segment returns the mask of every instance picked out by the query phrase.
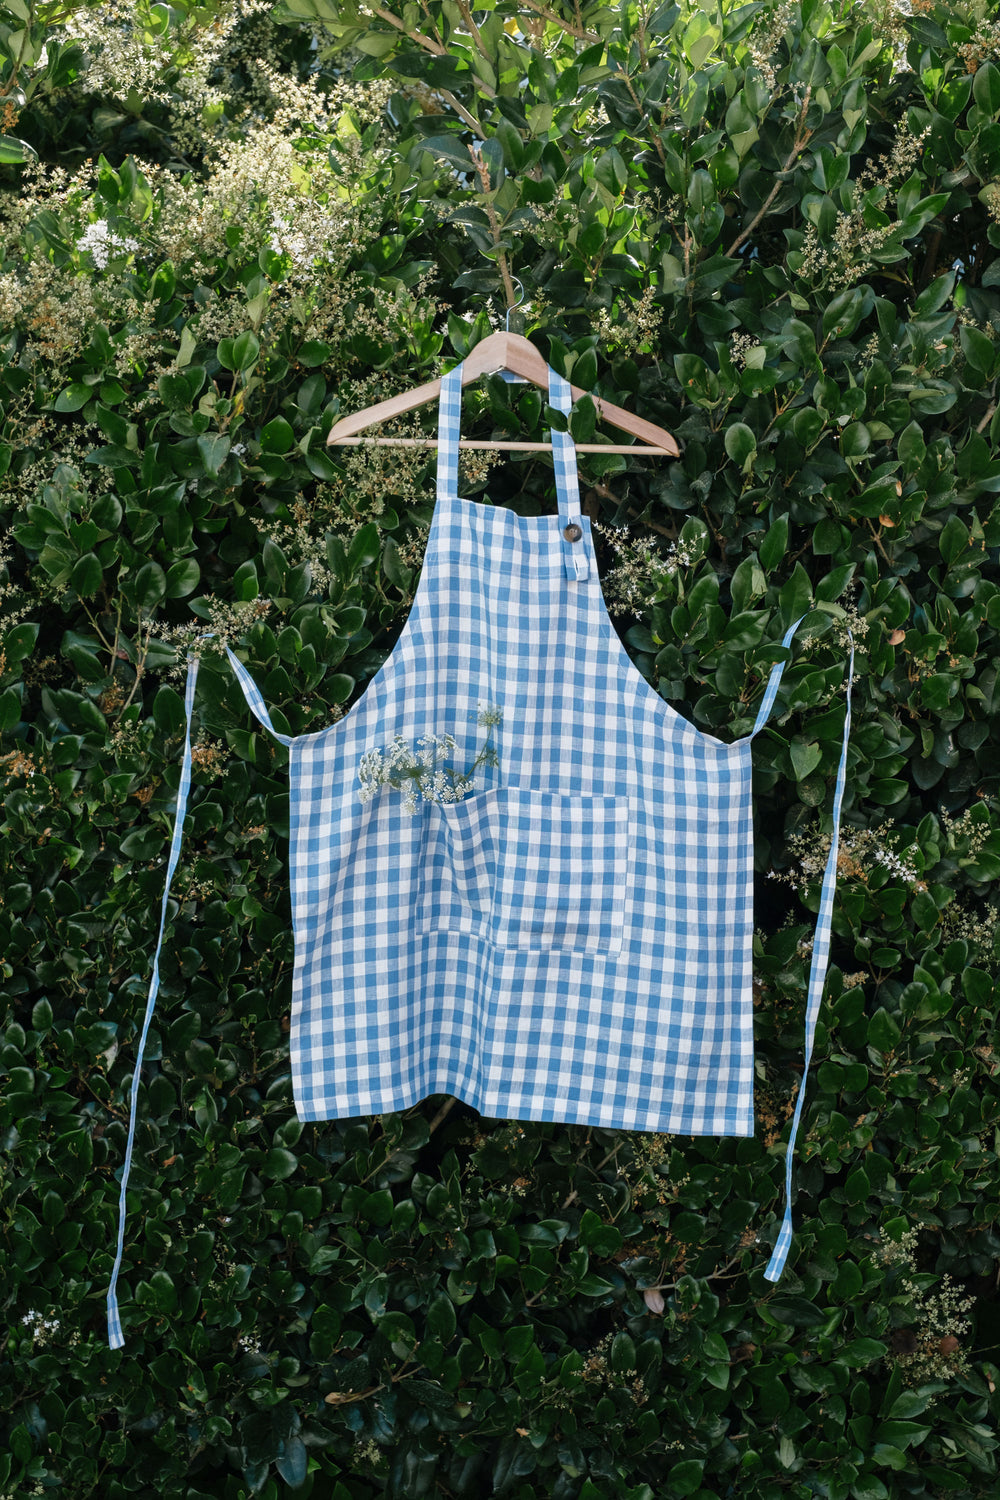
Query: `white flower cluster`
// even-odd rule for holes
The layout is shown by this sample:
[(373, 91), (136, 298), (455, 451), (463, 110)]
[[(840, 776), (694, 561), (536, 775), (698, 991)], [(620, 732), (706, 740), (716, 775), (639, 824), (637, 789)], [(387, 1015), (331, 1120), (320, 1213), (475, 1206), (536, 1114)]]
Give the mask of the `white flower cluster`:
[(899, 1288), (902, 1297), (909, 1300), (910, 1323), (899, 1330), (893, 1358), (903, 1371), (908, 1384), (917, 1386), (929, 1381), (963, 1377), (969, 1368), (969, 1357), (959, 1340), (972, 1327), (968, 1315), (975, 1305), (975, 1298), (962, 1292), (946, 1272), (935, 1288), (925, 1288), (918, 1267), (918, 1237), (923, 1224), (917, 1224), (895, 1240), (882, 1227), (875, 1253), (884, 1266), (901, 1268)]
[(21, 1319), (22, 1324), (30, 1329), (36, 1343), (42, 1345), (48, 1344), (53, 1335), (60, 1331), (61, 1325), (57, 1319), (47, 1317), (34, 1309), (30, 1309)]
[(285, 214), (272, 213), (271, 220), (272, 234), (268, 243), (271, 250), (280, 255), (288, 255), (295, 266), (308, 270), (318, 261), (336, 264), (339, 258), (340, 240), (343, 236), (343, 218), (314, 211), (308, 233), (302, 224), (294, 225)]
[(612, 614), (642, 613), (667, 580), (674, 577), (680, 568), (690, 567), (698, 559), (675, 541), (663, 549), (655, 541), (630, 536), (628, 525), (615, 526), (597, 521), (591, 523), (594, 531), (608, 542), (620, 561), (602, 575), (601, 585), (606, 605)]
[[(901, 851), (895, 846), (898, 836), (890, 818), (878, 829), (841, 828), (837, 867), (838, 878), (859, 880), (865, 885), (876, 866), (885, 867), (892, 879), (919, 891), (926, 888), (915, 861), (916, 848), (912, 845)], [(767, 878), (784, 882), (799, 890), (822, 881), (831, 844), (831, 834), (815, 828), (793, 835), (788, 841), (787, 852), (794, 868), (784, 871), (769, 870)]]
[(138, 251), (140, 247), (138, 241), (130, 237), (120, 235), (110, 228), (106, 220), (100, 219), (89, 224), (83, 235), (76, 243), (79, 251), (89, 253), (98, 269), (104, 270), (112, 256)]
[(497, 753), (491, 742), (492, 730), (502, 721), (499, 708), (489, 706), (478, 711), (477, 723), (488, 730), (486, 742), (473, 764), (463, 772), (457, 772), (451, 764), (441, 761), (457, 747), (451, 734), (423, 736), (414, 747), (398, 734), (387, 747), (374, 749), (363, 754), (359, 767), (359, 797), (362, 803), (369, 803), (383, 786), (403, 791), (403, 808), (412, 816), (416, 814), (420, 800), (440, 804), (458, 802), (475, 789), (475, 772), (481, 764), (497, 765)]

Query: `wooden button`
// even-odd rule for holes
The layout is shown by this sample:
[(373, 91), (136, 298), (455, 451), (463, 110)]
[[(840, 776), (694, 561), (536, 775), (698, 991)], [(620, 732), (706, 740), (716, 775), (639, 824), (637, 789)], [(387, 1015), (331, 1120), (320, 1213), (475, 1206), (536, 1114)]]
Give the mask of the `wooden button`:
[(582, 528), (578, 524), (570, 522), (563, 530), (563, 534), (566, 539), (571, 542), (577, 542), (582, 536)]

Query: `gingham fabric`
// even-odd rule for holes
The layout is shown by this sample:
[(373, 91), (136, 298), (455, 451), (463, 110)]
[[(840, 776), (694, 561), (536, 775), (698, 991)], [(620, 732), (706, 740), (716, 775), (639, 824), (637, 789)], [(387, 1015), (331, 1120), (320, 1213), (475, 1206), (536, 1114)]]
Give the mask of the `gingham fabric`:
[[(726, 745), (674, 713), (642, 677), (620, 643), (604, 606), (587, 518), (580, 513), (573, 442), (553, 432), (559, 514), (531, 518), (457, 497), (461, 366), (442, 381), (437, 501), (416, 598), (397, 645), (358, 703), (325, 731), (288, 739), (290, 758), (291, 872), (295, 950), (290, 1048), (298, 1118), (313, 1121), (404, 1110), (431, 1093), (453, 1094), (487, 1116), (688, 1135), (745, 1136), (753, 1133), (751, 736)], [(473, 792), (454, 803), (420, 800), (410, 813), (401, 790), (384, 784), (367, 803), (360, 797), (362, 758), (401, 740), (415, 748), (424, 736), (454, 736), (453, 766), (460, 773), (474, 763), (487, 733), (478, 721), (483, 708), (499, 708), (498, 765), (478, 768)], [(827, 965), (836, 856), (835, 836), (822, 897), (809, 985), (807, 1050), (810, 1046)], [(228, 657), (258, 720), (274, 733), (256, 685), (232, 651)], [(787, 1256), (791, 1230), (788, 1210), (767, 1275), (776, 1281)], [(782, 665), (773, 667), (753, 734), (762, 727), (778, 689)], [(570, 387), (551, 371), (550, 403), (568, 413)], [(802, 1098), (800, 1090), (788, 1153), (788, 1185)], [(111, 1289), (112, 1343), (122, 1340)], [(838, 819), (845, 781), (842, 757), (834, 816)]]

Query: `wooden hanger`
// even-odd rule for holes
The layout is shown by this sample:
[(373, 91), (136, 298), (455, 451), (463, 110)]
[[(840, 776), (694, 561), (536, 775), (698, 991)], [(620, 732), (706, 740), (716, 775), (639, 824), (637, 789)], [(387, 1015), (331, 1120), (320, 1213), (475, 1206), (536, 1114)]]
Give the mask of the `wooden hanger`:
[[(547, 391), (549, 372), (544, 358), (525, 336), (501, 330), (490, 335), (475, 345), (463, 362), (462, 387), (486, 374), (506, 370)], [(436, 379), (336, 421), (328, 436), (327, 445), (356, 445), (367, 442), (389, 446), (437, 446), (438, 438), (362, 438), (357, 436), (362, 430), (438, 399), (442, 380)], [(597, 412), (609, 423), (641, 440), (637, 444), (619, 445), (576, 443), (577, 451), (679, 457), (679, 447), (669, 432), (599, 397), (592, 396)], [(495, 449), (514, 451), (551, 451), (550, 443), (461, 439), (459, 445), (464, 448)], [(570, 387), (574, 401), (588, 393), (574, 386)]]

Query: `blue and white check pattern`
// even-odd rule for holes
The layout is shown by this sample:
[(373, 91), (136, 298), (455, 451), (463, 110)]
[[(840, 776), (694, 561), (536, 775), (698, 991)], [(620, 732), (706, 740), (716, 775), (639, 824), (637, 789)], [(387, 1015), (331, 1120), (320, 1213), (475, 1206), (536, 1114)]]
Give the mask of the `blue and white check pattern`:
[[(745, 1137), (753, 1133), (751, 740), (722, 743), (677, 715), (640, 675), (618, 640), (603, 603), (588, 519), (580, 514), (572, 439), (556, 440), (557, 516), (528, 517), (457, 497), (460, 366), (442, 381), (437, 502), (416, 598), (398, 643), (357, 704), (325, 731), (288, 739), (290, 762), (291, 870), (295, 955), (290, 1043), (294, 1095), (300, 1120), (317, 1121), (403, 1110), (434, 1092), (456, 1095), (488, 1117), (571, 1122), (628, 1130)], [(361, 757), (400, 736), (412, 747), (425, 735), (453, 735), (455, 769), (470, 767), (482, 745), (479, 710), (498, 706), (498, 767), (480, 767), (473, 793), (450, 805), (424, 801), (408, 814), (400, 791), (384, 785), (368, 803), (358, 796)], [(837, 839), (824, 884), (809, 993), (807, 1061), (826, 968)], [(266, 708), (244, 666), (229, 654), (254, 714), (270, 730)], [(776, 1280), (788, 1250), (788, 1215), (767, 1275)], [(773, 667), (754, 734), (771, 707), (783, 669)], [(569, 410), (569, 387), (552, 373), (551, 404)], [(839, 817), (845, 776), (842, 758), (834, 817)]]

